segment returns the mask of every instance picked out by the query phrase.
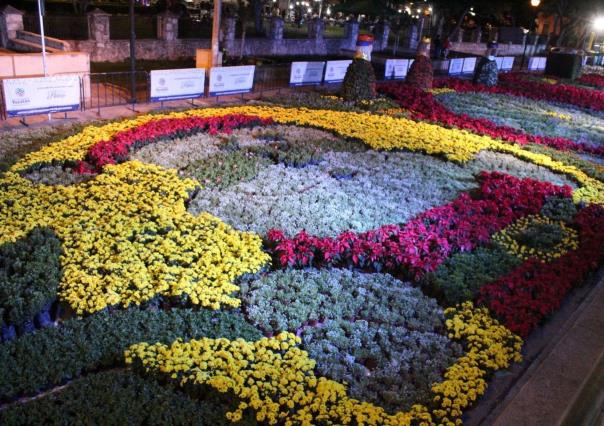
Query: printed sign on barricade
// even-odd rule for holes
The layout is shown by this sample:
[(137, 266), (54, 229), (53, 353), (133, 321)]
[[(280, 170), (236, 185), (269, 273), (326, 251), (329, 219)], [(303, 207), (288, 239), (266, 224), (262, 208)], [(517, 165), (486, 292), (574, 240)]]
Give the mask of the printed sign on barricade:
[(343, 81), (347, 71), (348, 67), (352, 62), (352, 60), (339, 60), (335, 61), (328, 61), (326, 65), (326, 70), (324, 79), (325, 83), (338, 83)]
[(513, 68), (514, 63), (515, 59), (514, 57), (503, 57), (502, 66), (502, 68), (500, 68), (504, 71), (511, 71)]
[(449, 75), (458, 75), (462, 73), (463, 67), (463, 58), (458, 58), (454, 59), (450, 59), (449, 63), (449, 67), (448, 71)]
[(503, 57), (496, 57), (495, 59), (497, 67), (497, 68), (500, 72), (502, 70), (503, 62)]
[(407, 59), (387, 59), (385, 63), (385, 79), (390, 80), (388, 79), (400, 80), (405, 79), (407, 75), (410, 65), (410, 61)]
[(477, 58), (475, 57), (467, 57), (469, 58), (464, 58), (463, 62), (463, 66), (462, 73), (465, 74), (470, 74), (474, 73), (476, 66), (477, 62)]
[(205, 69), (201, 68), (190, 68), (188, 69), (154, 70), (150, 71), (150, 79), (151, 83), (150, 92), (150, 98), (152, 102), (159, 102), (172, 100), (191, 99), (203, 97), (205, 90)]
[(48, 77), (8, 79), (3, 81), (3, 87), (6, 111), (9, 117), (72, 111), (79, 109), (81, 100), (81, 87), (79, 75), (61, 75)]
[(215, 96), (244, 93), (249, 93), (253, 87), (255, 67), (256, 66), (250, 65), (247, 66), (212, 67), (210, 72), (209, 95)]
[(546, 66), (547, 58), (545, 57), (530, 57), (528, 63), (528, 69), (531, 71), (538, 71), (545, 70)]
[(290, 74), (290, 86), (317, 85), (321, 84), (325, 67), (325, 62), (292, 62)]

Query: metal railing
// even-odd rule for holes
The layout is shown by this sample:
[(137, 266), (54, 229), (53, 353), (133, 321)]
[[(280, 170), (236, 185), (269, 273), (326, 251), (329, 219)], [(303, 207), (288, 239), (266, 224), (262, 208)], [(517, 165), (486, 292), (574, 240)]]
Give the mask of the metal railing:
[[(81, 109), (86, 110), (96, 110), (100, 115), (101, 109), (114, 106), (133, 105), (133, 110), (136, 104), (150, 103), (150, 75), (148, 71), (136, 71), (134, 78), (134, 91), (132, 85), (132, 74), (128, 71), (116, 72), (93, 73), (82, 76), (81, 97)], [(268, 92), (279, 92), (285, 89), (297, 89), (289, 86), (290, 70), (290, 63), (257, 66), (255, 70), (253, 88), (250, 95), (261, 96)], [(6, 119), (5, 103), (3, 97), (3, 91), (0, 90), (0, 119)], [(374, 68), (379, 81), (384, 79), (384, 65), (374, 64)], [(514, 71), (527, 70), (528, 61), (521, 63), (519, 56), (515, 62)], [(333, 88), (338, 85), (322, 83), (324, 86)], [(209, 78), (206, 78), (206, 92), (208, 94)], [(223, 96), (210, 98), (219, 102)], [(446, 74), (447, 70), (443, 70), (434, 74)], [(306, 91), (311, 86), (304, 86), (299, 88)], [(242, 100), (246, 95), (241, 95)], [(0, 79), (0, 89), (2, 86)]]
[(89, 78), (90, 91), (89, 95), (85, 90), (82, 105), (84, 109), (96, 109), (100, 112), (101, 108), (139, 103), (145, 103), (149, 101), (149, 73), (145, 71), (136, 71), (134, 80), (136, 85), (132, 88), (132, 73), (128, 71), (120, 72), (91, 73), (84, 78)]

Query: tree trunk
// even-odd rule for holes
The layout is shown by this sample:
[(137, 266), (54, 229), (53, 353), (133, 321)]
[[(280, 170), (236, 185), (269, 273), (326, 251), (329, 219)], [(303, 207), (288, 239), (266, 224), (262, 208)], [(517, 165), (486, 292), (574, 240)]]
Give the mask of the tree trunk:
[(240, 60), (243, 58), (244, 54), (244, 50), (246, 38), (246, 26), (247, 22), (242, 20), (242, 30), (240, 46), (240, 53), (239, 58)]

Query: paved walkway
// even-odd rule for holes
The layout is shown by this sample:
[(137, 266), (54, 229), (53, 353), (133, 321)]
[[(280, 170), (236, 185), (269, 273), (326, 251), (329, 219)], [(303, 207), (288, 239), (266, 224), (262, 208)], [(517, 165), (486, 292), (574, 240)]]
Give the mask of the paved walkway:
[(583, 301), (566, 320), (550, 344), (530, 366), (503, 400), (492, 413), (480, 422), (480, 424), (499, 426), (600, 426), (604, 424), (604, 278), (588, 293)]

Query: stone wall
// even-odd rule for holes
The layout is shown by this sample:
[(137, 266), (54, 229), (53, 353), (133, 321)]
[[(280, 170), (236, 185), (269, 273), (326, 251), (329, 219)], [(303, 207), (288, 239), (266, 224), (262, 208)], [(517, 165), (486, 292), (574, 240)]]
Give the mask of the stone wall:
[[(497, 56), (522, 56), (524, 52), (528, 56), (530, 56), (544, 52), (547, 47), (544, 45), (539, 45), (529, 44), (525, 46), (524, 44), (501, 44), (500, 42), (497, 52)], [(458, 52), (474, 55), (484, 55), (487, 49), (487, 43), (463, 42), (455, 42), (451, 44), (451, 51)]]

